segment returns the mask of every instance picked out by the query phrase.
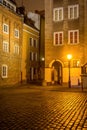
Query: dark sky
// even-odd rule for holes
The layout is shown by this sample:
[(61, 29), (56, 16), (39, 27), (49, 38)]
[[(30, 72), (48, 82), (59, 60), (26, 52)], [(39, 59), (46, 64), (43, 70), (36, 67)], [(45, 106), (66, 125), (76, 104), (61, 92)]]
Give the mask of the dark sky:
[(21, 6), (22, 5), (22, 1), (23, 1), (23, 4), (26, 8), (27, 13), (28, 11), (32, 11), (39, 10), (39, 11), (44, 9), (44, 0), (16, 0), (15, 1), (17, 4), (17, 6)]

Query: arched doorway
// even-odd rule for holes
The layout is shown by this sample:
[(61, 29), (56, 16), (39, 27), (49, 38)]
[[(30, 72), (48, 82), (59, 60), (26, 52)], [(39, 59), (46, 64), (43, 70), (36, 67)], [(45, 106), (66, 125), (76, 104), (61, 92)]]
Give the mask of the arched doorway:
[(54, 84), (62, 84), (62, 64), (58, 61), (54, 61), (52, 64), (52, 68), (51, 79)]

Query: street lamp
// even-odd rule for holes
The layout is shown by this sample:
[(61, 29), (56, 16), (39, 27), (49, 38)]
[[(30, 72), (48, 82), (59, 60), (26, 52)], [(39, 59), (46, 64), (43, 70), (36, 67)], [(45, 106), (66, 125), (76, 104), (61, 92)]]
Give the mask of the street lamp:
[(71, 87), (71, 83), (70, 70), (70, 62), (72, 58), (72, 55), (70, 54), (67, 55), (68, 62), (69, 74), (68, 85), (70, 89)]

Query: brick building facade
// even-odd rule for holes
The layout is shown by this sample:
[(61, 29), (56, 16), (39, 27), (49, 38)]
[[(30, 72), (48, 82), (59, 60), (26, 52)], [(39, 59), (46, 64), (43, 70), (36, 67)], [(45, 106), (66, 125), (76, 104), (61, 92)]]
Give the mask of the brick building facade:
[(72, 85), (78, 85), (78, 80), (80, 80), (81, 68), (81, 66), (85, 64), (87, 61), (87, 18), (87, 0), (45, 0), (45, 80), (49, 83), (60, 83), (58, 84), (67, 83), (68, 81), (69, 74), (68, 71), (68, 63), (67, 54), (72, 54), (72, 58), (70, 62), (70, 71)]
[(1, 0), (0, 3), (0, 86), (7, 85), (17, 84), (20, 83), (31, 82), (35, 83), (38, 81), (39, 75), (39, 52), (40, 54), (39, 47), (39, 31), (34, 25), (34, 21), (33, 21), (27, 17), (27, 16), (25, 13), (25, 9), (26, 8), (22, 7), (17, 8), (15, 2), (14, 2), (7, 0)]
[(39, 70), (39, 30), (37, 30), (37, 29), (26, 24), (23, 24), (23, 40), (22, 44), (23, 42), (22, 51), (22, 82), (32, 83), (36, 83), (38, 80), (39, 72), (38, 74)]
[(22, 34), (23, 22), (23, 18), (16, 13), (16, 5), (13, 3), (6, 0), (5, 1), (1, 0), (3, 1), (0, 1), (0, 85), (3, 86), (1, 85), (15, 84), (19, 82), (20, 82), (21, 78), (21, 54), (22, 50), (21, 52), (22, 46)]
[[(24, 13), (22, 17), (20, 11), (18, 15), (16, 12), (16, 7), (15, 3), (7, 0), (0, 0), (0, 85), (14, 84), (25, 81), (30, 82), (34, 82), (40, 80), (42, 81), (44, 79), (47, 83), (52, 84), (58, 84), (67, 83), (69, 79), (69, 62), (66, 55), (70, 54), (72, 55), (72, 59), (70, 61), (70, 68), (71, 84), (74, 85), (78, 85), (78, 81), (81, 82), (81, 66), (82, 66), (87, 63), (87, 29), (87, 0), (45, 0), (45, 29), (44, 28), (44, 17), (41, 21), (41, 26), (40, 31), (30, 25), (23, 23), (28, 19), (23, 19)], [(22, 7), (23, 11), (25, 10)], [(45, 36), (44, 35), (44, 30), (45, 32)], [(27, 22), (29, 23), (29, 19)]]

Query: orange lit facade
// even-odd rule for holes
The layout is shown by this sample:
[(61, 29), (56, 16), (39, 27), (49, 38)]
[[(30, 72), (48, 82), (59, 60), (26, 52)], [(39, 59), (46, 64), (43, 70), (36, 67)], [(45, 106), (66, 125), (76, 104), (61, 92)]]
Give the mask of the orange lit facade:
[(18, 15), (17, 16), (16, 9), (16, 5), (14, 3), (10, 2), (7, 0), (1, 0), (0, 3), (0, 86), (11, 84), (15, 84), (21, 81), (21, 61), (22, 39), (22, 32), (23, 18)]
[[(19, 15), (16, 10), (16, 5), (15, 3), (8, 0), (1, 0), (0, 3), (0, 86), (16, 84), (21, 83), (37, 83), (40, 76), (40, 67), (39, 52), (40, 54), (39, 47), (39, 38), (40, 40), (39, 30), (37, 30), (33, 24), (33, 23), (34, 22), (27, 18), (25, 22), (24, 20), (25, 20), (23, 16), (20, 12)], [(27, 24), (23, 23), (26, 22), (27, 22)]]
[(67, 54), (71, 54), (72, 55), (72, 59), (70, 61), (70, 66), (71, 84), (74, 85), (78, 85), (78, 81), (82, 80), (81, 79), (80, 74), (81, 76), (81, 66), (85, 64), (87, 61), (87, 12), (87, 1), (85, 0), (49, 0), (45, 0), (45, 58), (45, 67), (44, 65), (45, 73), (45, 79), (47, 83), (52, 84), (58, 84), (67, 83), (68, 81), (68, 63)]
[[(81, 66), (82, 66), (87, 63), (87, 4), (86, 0), (45, 0), (45, 21), (43, 16), (42, 18), (41, 16), (41, 26), (40, 31), (38, 30), (33, 26), (24, 23), (24, 19), (22, 14), (22, 16), (17, 14), (16, 11), (16, 5), (10, 1), (8, 0), (0, 0), (0, 84), (1, 86), (10, 84), (23, 83), (35, 83), (39, 82), (40, 83), (44, 80), (46, 81), (48, 85), (59, 84), (68, 83), (69, 77), (69, 66), (70, 68), (71, 85), (78, 85), (78, 82), (81, 82)], [(73, 55), (72, 56), (67, 58), (68, 53), (69, 54)], [(68, 63), (70, 63), (70, 67), (69, 65)]]
[(30, 26), (26, 24), (23, 24), (23, 39), (22, 46), (23, 44), (22, 49), (22, 65), (21, 63), (22, 67), (22, 74), (21, 72), (22, 76), (22, 83), (27, 83), (25, 82), (30, 83), (36, 83), (38, 81), (39, 73), (39, 31), (33, 27)]

